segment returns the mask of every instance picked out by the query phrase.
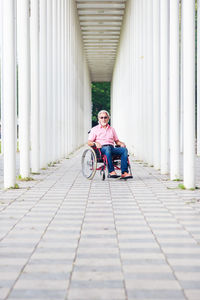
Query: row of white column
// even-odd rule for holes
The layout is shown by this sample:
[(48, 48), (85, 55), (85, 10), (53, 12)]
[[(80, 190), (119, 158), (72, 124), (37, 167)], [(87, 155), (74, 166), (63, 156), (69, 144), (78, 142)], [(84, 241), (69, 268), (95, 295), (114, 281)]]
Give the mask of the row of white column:
[[(171, 180), (180, 179), (180, 150), (183, 142), (183, 176), (185, 188), (195, 188), (195, 182), (195, 0), (161, 0), (136, 0), (127, 2), (125, 18), (123, 25), (119, 48), (112, 81), (112, 98), (111, 102), (112, 116), (112, 122), (119, 133), (121, 139), (125, 139), (131, 152), (135, 153), (138, 158), (160, 170), (161, 174), (170, 173)], [(200, 97), (199, 86), (198, 87), (197, 145), (200, 145)], [(200, 9), (198, 5), (198, 24), (199, 20)], [(198, 25), (198, 37), (200, 33), (200, 29)], [(198, 61), (200, 52), (198, 48)]]
[(16, 78), (18, 78), (19, 136), (20, 164), (20, 174), (22, 178), (29, 177), (31, 172), (37, 173), (42, 168), (46, 168), (48, 164), (63, 158), (85, 142), (91, 122), (91, 98), (90, 77), (83, 49), (80, 27), (78, 20), (75, 1), (51, 0), (3, 0), (2, 5), (3, 18), (1, 43), (2, 47), (2, 77), (2, 101), (3, 113), (2, 117), (4, 165), (4, 184), (5, 188), (13, 187), (16, 182), (16, 132), (17, 106)]

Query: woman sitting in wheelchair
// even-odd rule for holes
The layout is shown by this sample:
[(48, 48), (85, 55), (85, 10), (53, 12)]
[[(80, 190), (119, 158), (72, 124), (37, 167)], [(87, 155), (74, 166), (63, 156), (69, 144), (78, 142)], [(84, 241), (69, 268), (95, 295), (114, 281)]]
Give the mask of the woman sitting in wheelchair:
[[(132, 178), (132, 174), (128, 172), (128, 152), (125, 144), (119, 140), (117, 135), (115, 129), (108, 124), (110, 118), (109, 113), (105, 110), (101, 110), (98, 114), (98, 118), (99, 124), (91, 129), (88, 139), (88, 145), (92, 147), (94, 146), (99, 149), (101, 149), (101, 154), (106, 155), (108, 164), (109, 177), (112, 178), (116, 178), (120, 177), (115, 171), (113, 164), (112, 156), (115, 155), (119, 155), (121, 158), (121, 179), (125, 179)], [(120, 147), (114, 147), (115, 144)]]

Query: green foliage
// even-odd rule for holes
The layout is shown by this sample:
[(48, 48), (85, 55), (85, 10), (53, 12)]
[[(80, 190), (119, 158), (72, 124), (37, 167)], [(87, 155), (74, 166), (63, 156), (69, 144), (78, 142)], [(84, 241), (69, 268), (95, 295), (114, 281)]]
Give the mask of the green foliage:
[(97, 115), (100, 110), (107, 110), (110, 114), (110, 82), (93, 82), (92, 85), (92, 101), (93, 105), (92, 114), (92, 126), (94, 126), (98, 124), (98, 122)]
[(15, 185), (9, 188), (10, 189), (19, 189), (19, 185), (16, 183)]
[(52, 162), (51, 161), (48, 165), (48, 167), (54, 167), (56, 165)]
[(178, 179), (173, 179), (173, 181), (183, 181), (181, 179), (177, 178)]
[(185, 190), (186, 189), (184, 185), (182, 184), (180, 184), (177, 186), (181, 189)]
[(34, 181), (34, 178), (30, 177), (22, 177), (20, 174), (17, 178), (18, 180), (23, 181)]

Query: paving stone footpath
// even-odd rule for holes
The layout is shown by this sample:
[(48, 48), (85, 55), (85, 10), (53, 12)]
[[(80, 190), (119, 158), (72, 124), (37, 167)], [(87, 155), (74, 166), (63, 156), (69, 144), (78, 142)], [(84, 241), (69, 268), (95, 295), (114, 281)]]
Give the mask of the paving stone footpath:
[[(98, 172), (91, 182), (82, 176), (80, 162), (83, 148), (66, 159), (42, 172), (38, 175), (33, 175), (34, 180), (26, 182), (17, 181), (21, 189), (7, 190), (0, 189), (0, 299), (19, 300), (129, 300), (137, 299), (144, 300), (168, 299), (173, 300), (179, 299), (200, 300), (200, 190), (189, 191), (178, 188), (179, 182), (170, 181), (167, 175), (159, 175), (159, 172), (132, 157), (131, 161), (134, 178), (130, 180), (124, 181), (113, 179), (102, 181)], [(196, 173), (199, 177), (199, 168)]]

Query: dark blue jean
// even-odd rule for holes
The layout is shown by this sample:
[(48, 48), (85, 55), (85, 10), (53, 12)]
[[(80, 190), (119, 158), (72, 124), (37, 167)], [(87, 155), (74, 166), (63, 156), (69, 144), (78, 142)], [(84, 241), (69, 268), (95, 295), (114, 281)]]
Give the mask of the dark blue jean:
[(102, 154), (105, 155), (106, 155), (108, 163), (108, 170), (110, 174), (113, 170), (114, 172), (114, 168), (112, 160), (112, 155), (120, 155), (121, 157), (121, 169), (122, 175), (124, 172), (128, 172), (128, 153), (127, 148), (119, 147), (115, 147), (111, 145), (107, 146), (102, 146), (101, 151)]

